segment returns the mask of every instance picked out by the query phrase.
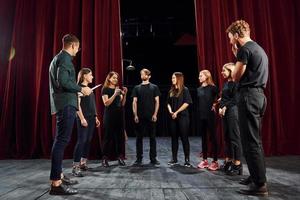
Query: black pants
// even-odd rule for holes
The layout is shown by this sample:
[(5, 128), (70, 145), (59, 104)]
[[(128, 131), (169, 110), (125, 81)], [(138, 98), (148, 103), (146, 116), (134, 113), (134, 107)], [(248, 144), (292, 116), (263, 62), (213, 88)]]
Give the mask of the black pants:
[(202, 136), (202, 147), (203, 159), (207, 159), (208, 155), (208, 143), (207, 145), (208, 139), (207, 137), (209, 133), (209, 135), (212, 143), (213, 157), (214, 161), (217, 161), (218, 157), (218, 145), (216, 136), (215, 119), (214, 115), (212, 115), (205, 119), (201, 119), (199, 120), (199, 124), (200, 132)]
[(189, 117), (187, 116), (179, 116), (175, 119), (170, 119), (169, 122), (169, 126), (171, 133), (172, 152), (172, 156), (174, 161), (177, 161), (178, 147), (179, 146), (178, 141), (179, 137), (180, 137), (182, 142), (185, 158), (185, 159), (189, 160), (190, 150), (190, 146), (188, 138), (189, 126)]
[(73, 155), (74, 157), (74, 162), (80, 162), (80, 159), (83, 158), (87, 158), (89, 154), (90, 146), (91, 141), (94, 133), (95, 127), (95, 116), (89, 116), (91, 117), (86, 117), (86, 122), (87, 120), (88, 126), (86, 127), (82, 126), (79, 117), (77, 119), (77, 141), (76, 146), (75, 146)]
[(261, 136), (261, 132), (262, 118), (264, 114), (266, 107), (266, 98), (261, 88), (241, 88), (239, 91), (239, 96), (240, 96), (238, 105), (239, 113), (240, 130), (241, 134), (241, 139), (243, 150), (244, 155), (246, 160), (251, 177), (255, 184), (260, 185), (266, 183), (266, 170), (265, 166), (264, 153), (262, 145)]
[(149, 152), (150, 159), (151, 161), (156, 159), (157, 154), (156, 147), (156, 122), (154, 122), (150, 119), (140, 118), (139, 121), (140, 122), (136, 124), (136, 154), (137, 159), (142, 160), (143, 158), (143, 137), (147, 135), (149, 135), (150, 139), (150, 154)]
[(72, 106), (65, 106), (64, 109), (59, 111), (56, 115), (56, 134), (54, 142), (52, 147), (51, 158), (51, 167), (50, 180), (59, 180), (61, 179), (62, 167), (62, 162), (63, 160), (65, 147), (66, 147), (70, 140), (76, 115), (76, 108)]
[[(123, 113), (121, 109), (118, 109), (110, 111), (104, 113), (104, 135), (103, 152), (103, 156), (106, 160), (110, 155), (113, 155), (113, 152), (118, 157), (122, 157), (122, 150), (125, 144), (124, 130), (123, 121)], [(111, 151), (112, 149), (114, 152)]]
[(241, 144), (240, 133), (238, 117), (238, 108), (237, 106), (233, 106), (229, 108), (227, 108), (224, 118), (223, 116), (223, 128), (225, 139), (226, 146), (225, 149), (226, 156), (235, 160), (241, 160), (241, 156), (242, 152), (241, 148), (242, 148)]

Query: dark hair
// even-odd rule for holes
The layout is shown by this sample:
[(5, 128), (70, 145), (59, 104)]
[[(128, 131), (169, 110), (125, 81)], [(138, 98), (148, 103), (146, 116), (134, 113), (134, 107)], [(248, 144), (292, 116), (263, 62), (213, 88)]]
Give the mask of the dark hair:
[(177, 88), (172, 84), (171, 88), (169, 92), (169, 96), (171, 97), (176, 96), (176, 97), (180, 96), (184, 88), (184, 76), (182, 72), (174, 72), (173, 74), (176, 78), (177, 84), (176, 82)]
[(144, 72), (146, 75), (151, 76), (151, 71), (145, 68), (143, 68), (140, 72), (140, 73)]
[(62, 41), (64, 47), (72, 46), (70, 45), (73, 43), (79, 43), (79, 39), (74, 35), (70, 34), (67, 34), (63, 36)]
[(110, 83), (110, 80), (109, 80), (113, 75), (117, 75), (118, 79), (119, 78), (119, 74), (116, 72), (112, 71), (110, 72), (109, 72), (106, 78), (102, 89), (105, 88), (109, 87)]
[(81, 84), (82, 83), (84, 79), (84, 75), (89, 73), (92, 72), (91, 69), (87, 68), (83, 68), (79, 71), (77, 79), (77, 84)]
[(238, 20), (234, 22), (227, 28), (226, 33), (230, 33), (229, 32), (233, 35), (237, 33), (240, 38), (242, 38), (246, 36), (250, 36), (250, 27), (248, 23), (246, 21), (242, 20)]

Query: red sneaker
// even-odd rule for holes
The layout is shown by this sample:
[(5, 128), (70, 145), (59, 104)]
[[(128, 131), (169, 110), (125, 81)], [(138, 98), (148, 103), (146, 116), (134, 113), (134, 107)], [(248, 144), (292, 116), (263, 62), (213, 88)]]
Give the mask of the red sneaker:
[(208, 169), (212, 171), (215, 171), (219, 169), (219, 165), (217, 161), (213, 161), (209, 166)]
[(208, 168), (209, 166), (208, 160), (202, 160), (198, 165), (197, 167), (201, 169)]

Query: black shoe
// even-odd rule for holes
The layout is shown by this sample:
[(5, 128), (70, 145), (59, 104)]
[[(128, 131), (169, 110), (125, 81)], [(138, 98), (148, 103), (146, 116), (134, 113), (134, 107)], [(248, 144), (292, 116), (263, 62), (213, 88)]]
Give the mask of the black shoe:
[(84, 177), (84, 175), (83, 175), (81, 170), (79, 166), (74, 166), (72, 170), (72, 175), (76, 177)]
[(160, 165), (160, 162), (156, 159), (153, 160), (152, 161), (151, 159), (150, 164), (155, 165)]
[(173, 165), (177, 165), (178, 163), (178, 161), (176, 160), (172, 160), (168, 162), (168, 165), (173, 166)]
[(244, 195), (262, 196), (268, 196), (268, 192), (266, 183), (265, 183), (261, 186), (257, 186), (256, 184), (252, 183), (251, 183), (248, 189), (242, 189), (237, 192)]
[(249, 177), (241, 179), (239, 182), (239, 184), (246, 185), (250, 185), (248, 184), (252, 183), (252, 180), (250, 175)]
[(126, 164), (123, 159), (119, 158), (118, 161), (119, 165), (121, 166), (125, 166)]
[(60, 180), (62, 180), (62, 184), (67, 185), (73, 185), (78, 184), (78, 181), (77, 180), (73, 180), (64, 175), (62, 179)]
[(71, 187), (64, 184), (59, 185), (61, 186), (56, 187), (52, 185), (51, 186), (49, 193), (51, 195), (74, 195), (78, 193), (79, 192), (75, 189), (71, 188)]
[(233, 161), (224, 161), (224, 164), (220, 166), (220, 170), (225, 172), (225, 173), (230, 170), (233, 163), (231, 162)]
[(137, 159), (134, 163), (133, 165), (142, 165), (142, 159)]
[(188, 160), (186, 160), (184, 164), (185, 167), (192, 167), (192, 166)]
[(109, 164), (107, 160), (107, 159), (103, 159), (102, 162), (102, 166), (107, 168), (108, 166), (109, 168)]
[(243, 173), (243, 168), (242, 164), (238, 165), (236, 165), (232, 164), (230, 168), (226, 173), (226, 174), (231, 176), (242, 175)]

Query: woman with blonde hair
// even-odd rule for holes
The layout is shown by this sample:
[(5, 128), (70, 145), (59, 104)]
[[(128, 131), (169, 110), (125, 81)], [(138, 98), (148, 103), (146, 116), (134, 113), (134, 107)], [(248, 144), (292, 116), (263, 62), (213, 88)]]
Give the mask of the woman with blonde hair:
[[(202, 70), (199, 74), (199, 81), (201, 85), (197, 90), (198, 109), (199, 119), (199, 124), (200, 132), (202, 136), (202, 148), (203, 160), (198, 164), (198, 168), (202, 169), (207, 168), (213, 171), (218, 170), (219, 166), (217, 161), (218, 147), (216, 135), (215, 112), (214, 114), (215, 109), (214, 104), (216, 102), (218, 94), (218, 89), (215, 85), (212, 78), (211, 73), (207, 70)], [(207, 138), (208, 134), (209, 134), (212, 145), (213, 160), (210, 165), (207, 159), (208, 155), (208, 149)]]
[(169, 125), (171, 133), (172, 143), (172, 160), (167, 164), (171, 166), (177, 164), (178, 142), (179, 135), (182, 141), (183, 148), (185, 157), (185, 161), (184, 166), (189, 167), (193, 167), (190, 163), (189, 157), (190, 153), (190, 147), (188, 138), (189, 126), (189, 115), (188, 106), (193, 103), (188, 89), (188, 88), (184, 86), (184, 75), (180, 72), (175, 72), (172, 76), (172, 85), (168, 95), (167, 102), (168, 102), (167, 106), (170, 116)]
[(102, 89), (102, 99), (105, 106), (103, 119), (104, 131), (103, 157), (102, 162), (102, 166), (109, 167), (108, 161), (109, 151), (109, 145), (111, 142), (114, 146), (115, 154), (118, 158), (119, 165), (124, 166), (125, 164), (122, 155), (122, 148), (125, 143), (123, 117), (123, 108), (126, 102), (127, 88), (123, 86), (123, 90), (119, 89), (118, 82), (119, 76), (117, 72), (111, 71), (107, 76), (104, 85)]

